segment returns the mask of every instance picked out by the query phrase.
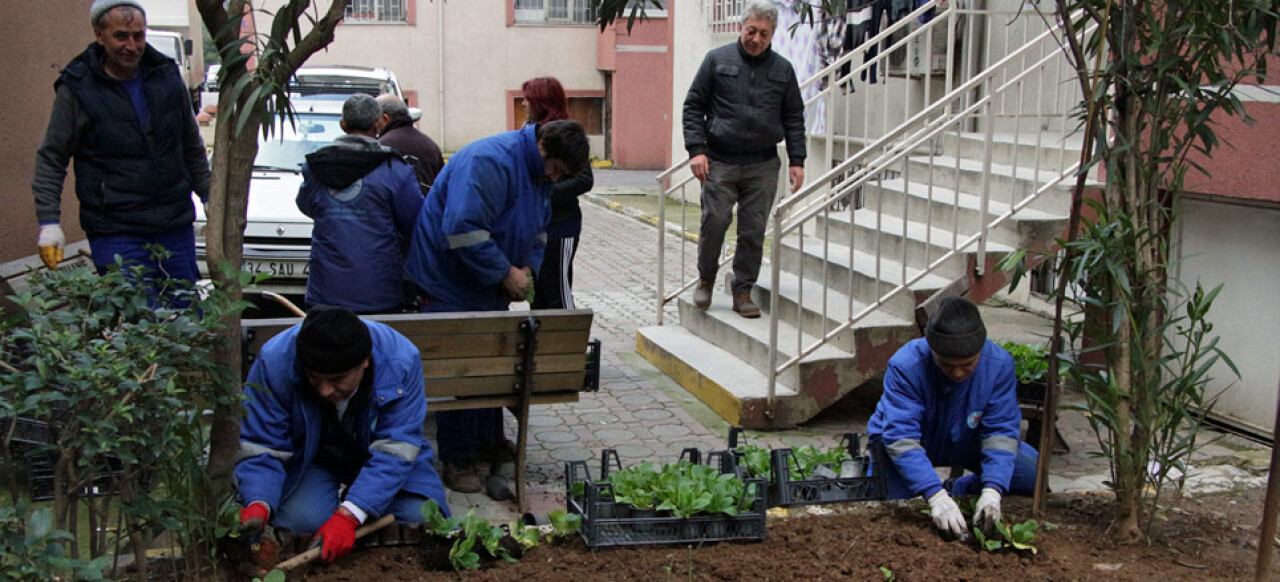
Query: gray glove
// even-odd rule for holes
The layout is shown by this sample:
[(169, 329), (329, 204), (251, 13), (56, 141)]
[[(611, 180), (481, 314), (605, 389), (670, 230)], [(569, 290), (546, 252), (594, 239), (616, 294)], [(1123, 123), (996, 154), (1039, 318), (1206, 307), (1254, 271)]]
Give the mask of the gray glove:
[(962, 537), (966, 535), (967, 531), (965, 520), (958, 506), (945, 489), (941, 489), (928, 499), (930, 506), (930, 513), (935, 526), (941, 532), (956, 537)]
[(981, 528), (984, 533), (989, 534), (994, 530), (996, 524), (1002, 520), (1001, 502), (1002, 496), (998, 490), (989, 487), (984, 488), (976, 504), (974, 518), (975, 526)]

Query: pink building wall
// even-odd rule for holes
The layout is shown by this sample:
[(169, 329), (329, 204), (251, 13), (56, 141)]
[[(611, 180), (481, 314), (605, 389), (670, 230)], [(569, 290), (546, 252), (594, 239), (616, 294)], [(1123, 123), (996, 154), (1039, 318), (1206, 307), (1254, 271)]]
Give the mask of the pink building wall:
[[(1184, 186), (1186, 191), (1217, 196), (1260, 202), (1280, 203), (1280, 165), (1277, 161), (1277, 138), (1280, 134), (1280, 86), (1270, 85), (1263, 87), (1252, 85), (1242, 87), (1236, 91), (1253, 123), (1249, 125), (1239, 118), (1219, 113), (1212, 118), (1216, 124), (1213, 128), (1221, 144), (1213, 152), (1211, 160), (1195, 152), (1188, 158), (1208, 170), (1209, 176), (1194, 170), (1188, 171)], [(1269, 70), (1274, 71), (1280, 66), (1280, 57), (1269, 58)]]
[(625, 19), (602, 33), (598, 45), (598, 67), (603, 71), (612, 71), (611, 134), (612, 159), (616, 167), (624, 169), (665, 169), (670, 163), (672, 74), (671, 35), (667, 18), (651, 18), (647, 20), (637, 20), (628, 35)]

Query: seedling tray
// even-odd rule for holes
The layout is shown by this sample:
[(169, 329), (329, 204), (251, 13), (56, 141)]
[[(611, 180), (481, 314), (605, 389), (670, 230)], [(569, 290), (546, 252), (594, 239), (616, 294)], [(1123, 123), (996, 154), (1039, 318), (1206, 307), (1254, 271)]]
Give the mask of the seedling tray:
[[(611, 470), (621, 470), (622, 466), (614, 449), (602, 450), (599, 480), (593, 479), (585, 461), (566, 462), (566, 510), (583, 516), (580, 532), (589, 548), (617, 546), (734, 541), (763, 541), (765, 537), (765, 480), (757, 478), (743, 480), (748, 487), (755, 485), (756, 496), (749, 511), (733, 516), (718, 514), (686, 518), (654, 516), (650, 517), (621, 516), (628, 509), (614, 500), (612, 484), (605, 481)], [(707, 454), (708, 465), (717, 466), (721, 473), (733, 473), (737, 469), (733, 456), (726, 452)], [(685, 449), (680, 458), (699, 464), (702, 456), (697, 449)], [(574, 484), (582, 484), (581, 497), (574, 497)]]
[[(782, 507), (879, 500), (885, 499), (887, 490), (883, 471), (873, 475), (867, 474), (873, 464), (878, 467), (886, 466), (887, 460), (879, 447), (869, 447), (865, 452), (861, 450), (859, 435), (852, 433), (844, 433), (840, 444), (846, 448), (859, 469), (857, 476), (792, 480), (788, 468), (797, 464), (794, 453), (791, 448), (773, 449), (770, 454), (770, 475), (767, 498), (769, 507)], [(736, 449), (741, 428), (735, 427), (730, 432), (728, 441), (729, 451)], [(834, 466), (833, 471), (838, 473), (840, 468)]]

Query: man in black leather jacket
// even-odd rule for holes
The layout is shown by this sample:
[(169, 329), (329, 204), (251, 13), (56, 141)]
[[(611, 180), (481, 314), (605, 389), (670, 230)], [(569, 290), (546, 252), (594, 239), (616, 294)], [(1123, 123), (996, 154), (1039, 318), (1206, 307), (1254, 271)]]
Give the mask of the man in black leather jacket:
[(733, 309), (745, 318), (759, 317), (760, 311), (750, 296), (759, 272), (766, 219), (776, 193), (780, 162), (775, 145), (785, 137), (789, 162), (789, 180), (794, 193), (803, 183), (806, 152), (803, 100), (792, 64), (769, 48), (777, 25), (778, 9), (767, 1), (755, 0), (744, 10), (739, 40), (709, 52), (698, 70), (684, 102), (683, 121), (685, 144), (693, 174), (703, 183), (701, 228), (698, 254), (699, 284), (694, 297), (696, 307), (707, 310), (711, 302), (711, 288), (718, 269), (725, 233), (733, 217), (734, 203), (738, 205), (738, 239), (733, 261)]

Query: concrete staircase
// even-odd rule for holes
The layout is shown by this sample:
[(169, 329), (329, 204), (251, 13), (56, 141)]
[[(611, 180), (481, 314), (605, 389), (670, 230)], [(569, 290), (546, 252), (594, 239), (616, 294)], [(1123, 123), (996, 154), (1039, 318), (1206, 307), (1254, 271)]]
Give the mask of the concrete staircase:
[[(1004, 275), (989, 268), (1000, 256), (1017, 248), (1047, 248), (1065, 226), (1071, 184), (1061, 183), (988, 233), (984, 273), (979, 275), (975, 244), (942, 263), (904, 292), (884, 301), (881, 295), (918, 273), (1010, 207), (1075, 161), (1071, 155), (1061, 155), (1060, 143), (1034, 143), (996, 135), (991, 147), (990, 199), (985, 214), (980, 206), (986, 143), (982, 134), (951, 134), (934, 142), (935, 155), (914, 155), (898, 166), (892, 178), (869, 182), (862, 187), (862, 206), (818, 214), (813, 227), (772, 242), (783, 247), (779, 288), (772, 287), (768, 250), (754, 298), (765, 312), (759, 320), (745, 320), (731, 310), (727, 268), (708, 311), (694, 308), (690, 291), (677, 298), (680, 324), (648, 327), (637, 331), (637, 351), (733, 424), (756, 429), (779, 429), (800, 425), (862, 385), (880, 378), (889, 358), (906, 342), (919, 335), (915, 309), (931, 297), (967, 289), (969, 298), (980, 302), (1004, 284)], [(783, 362), (869, 304), (883, 303), (851, 328), (842, 331), (779, 376), (772, 410), (767, 401), (770, 308), (777, 295), (779, 362)]]

